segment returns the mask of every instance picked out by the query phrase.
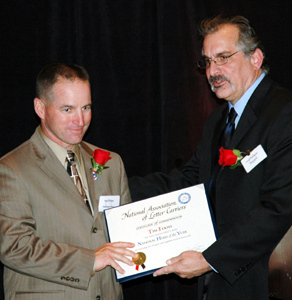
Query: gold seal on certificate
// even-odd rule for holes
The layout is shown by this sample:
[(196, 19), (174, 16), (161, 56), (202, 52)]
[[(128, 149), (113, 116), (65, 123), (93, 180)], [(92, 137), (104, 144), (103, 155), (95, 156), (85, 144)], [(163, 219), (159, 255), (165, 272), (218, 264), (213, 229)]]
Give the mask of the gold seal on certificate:
[(132, 258), (132, 261), (135, 263), (137, 272), (139, 269), (139, 265), (141, 265), (143, 269), (145, 269), (145, 265), (144, 264), (146, 260), (146, 256), (145, 253), (141, 252), (137, 252), (138, 256), (136, 259)]

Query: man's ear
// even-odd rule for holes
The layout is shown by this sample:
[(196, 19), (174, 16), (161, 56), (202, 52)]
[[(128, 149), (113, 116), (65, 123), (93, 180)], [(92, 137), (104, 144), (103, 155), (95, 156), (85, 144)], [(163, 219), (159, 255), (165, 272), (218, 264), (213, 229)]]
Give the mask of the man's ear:
[(34, 108), (36, 113), (39, 117), (40, 119), (44, 119), (45, 111), (45, 105), (41, 99), (37, 98), (35, 98), (34, 101)]
[(252, 63), (253, 63), (255, 70), (259, 70), (261, 68), (263, 61), (264, 57), (262, 52), (258, 47), (252, 55), (251, 58)]

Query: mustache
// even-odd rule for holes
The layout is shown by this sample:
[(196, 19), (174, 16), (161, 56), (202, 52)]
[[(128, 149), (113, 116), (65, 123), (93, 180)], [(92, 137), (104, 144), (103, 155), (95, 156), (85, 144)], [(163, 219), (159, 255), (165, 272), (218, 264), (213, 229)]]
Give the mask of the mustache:
[(209, 80), (208, 81), (210, 85), (213, 85), (214, 81), (226, 81), (230, 83), (231, 85), (231, 83), (230, 79), (223, 75), (217, 75), (215, 76), (210, 76)]

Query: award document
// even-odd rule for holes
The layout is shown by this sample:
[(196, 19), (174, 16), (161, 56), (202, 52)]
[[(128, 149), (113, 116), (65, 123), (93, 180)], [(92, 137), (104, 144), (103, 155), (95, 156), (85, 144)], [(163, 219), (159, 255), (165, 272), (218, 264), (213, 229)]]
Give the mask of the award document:
[(118, 262), (126, 272), (124, 275), (116, 271), (116, 277), (119, 282), (123, 282), (153, 273), (157, 269), (166, 266), (166, 261), (171, 258), (180, 254), (185, 251), (192, 250), (201, 252), (211, 245), (216, 239), (216, 232), (211, 212), (203, 184), (199, 184), (194, 186), (158, 196), (105, 210), (106, 219), (110, 241), (115, 242), (121, 241), (134, 243), (136, 246), (130, 249), (139, 254), (137, 259), (133, 260), (135, 264), (134, 266), (129, 266), (121, 262)]

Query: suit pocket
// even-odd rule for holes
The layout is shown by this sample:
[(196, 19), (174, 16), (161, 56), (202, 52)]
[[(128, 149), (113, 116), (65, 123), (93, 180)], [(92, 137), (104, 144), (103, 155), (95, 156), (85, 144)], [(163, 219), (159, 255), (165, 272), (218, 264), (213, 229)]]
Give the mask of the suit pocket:
[(65, 295), (64, 291), (41, 291), (33, 292), (17, 291), (15, 295), (15, 300), (63, 300), (65, 299), (64, 295)]

